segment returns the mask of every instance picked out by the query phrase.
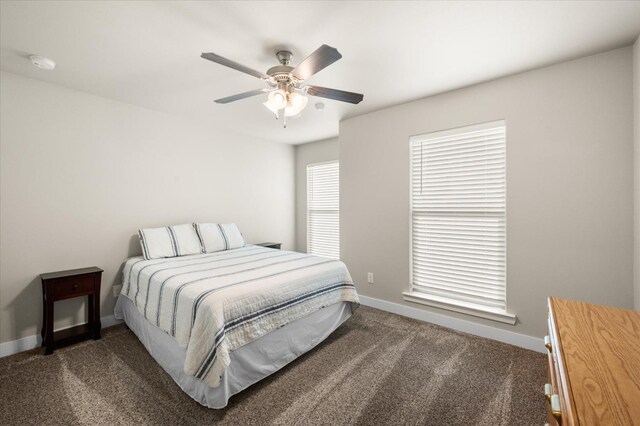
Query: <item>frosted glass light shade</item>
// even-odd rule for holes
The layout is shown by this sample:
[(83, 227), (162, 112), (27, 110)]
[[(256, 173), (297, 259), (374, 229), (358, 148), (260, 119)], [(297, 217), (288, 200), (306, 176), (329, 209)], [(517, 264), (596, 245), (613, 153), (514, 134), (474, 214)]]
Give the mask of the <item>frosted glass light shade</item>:
[(266, 102), (263, 103), (264, 106), (277, 116), (278, 116), (280, 110), (284, 109), (284, 113), (285, 117), (298, 116), (307, 105), (309, 98), (296, 92), (286, 93), (286, 103), (282, 101), (282, 90), (277, 90), (270, 93)]
[(296, 92), (289, 93), (288, 103), (285, 112), (285, 116), (291, 116), (298, 115), (306, 106), (308, 102), (308, 98)]

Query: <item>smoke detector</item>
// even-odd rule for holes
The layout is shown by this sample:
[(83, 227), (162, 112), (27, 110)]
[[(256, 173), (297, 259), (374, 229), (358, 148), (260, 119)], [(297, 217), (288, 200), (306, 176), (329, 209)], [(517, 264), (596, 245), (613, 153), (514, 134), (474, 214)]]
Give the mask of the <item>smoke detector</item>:
[(54, 70), (56, 65), (56, 63), (52, 60), (46, 57), (42, 56), (34, 55), (30, 55), (29, 58), (32, 64), (36, 67), (40, 69), (47, 70)]

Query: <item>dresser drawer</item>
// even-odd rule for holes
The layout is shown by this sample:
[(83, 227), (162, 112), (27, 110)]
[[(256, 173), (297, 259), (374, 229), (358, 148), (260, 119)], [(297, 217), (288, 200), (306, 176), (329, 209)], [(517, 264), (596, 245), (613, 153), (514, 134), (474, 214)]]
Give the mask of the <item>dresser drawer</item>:
[[(554, 331), (550, 322), (549, 323), (549, 333), (545, 340), (545, 344), (547, 351), (547, 368), (548, 378), (547, 382), (550, 387), (546, 385), (544, 390), (547, 403), (547, 409), (548, 425), (554, 426), (559, 424), (553, 413), (551, 397), (556, 395), (561, 402), (562, 400), (562, 393), (560, 373), (556, 359), (558, 346)], [(564, 410), (561, 409), (563, 418), (565, 415)], [(562, 408), (562, 402), (559, 407)]]
[(56, 280), (50, 283), (53, 287), (54, 300), (57, 300), (69, 298), (90, 293), (94, 290), (95, 280), (94, 275), (87, 275)]

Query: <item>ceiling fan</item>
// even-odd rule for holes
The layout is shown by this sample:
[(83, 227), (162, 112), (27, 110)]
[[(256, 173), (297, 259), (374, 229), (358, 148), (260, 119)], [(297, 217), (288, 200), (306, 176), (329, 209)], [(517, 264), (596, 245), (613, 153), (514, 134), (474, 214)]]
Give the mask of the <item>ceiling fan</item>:
[(281, 65), (275, 66), (263, 73), (213, 53), (202, 53), (200, 57), (256, 77), (268, 83), (270, 87), (249, 91), (215, 100), (216, 103), (224, 104), (265, 93), (268, 93), (267, 100), (262, 104), (275, 114), (276, 118), (282, 117), (286, 129), (286, 117), (297, 117), (309, 102), (306, 94), (349, 103), (357, 104), (363, 100), (362, 94), (317, 86), (302, 84), (310, 77), (340, 59), (342, 55), (334, 48), (324, 44), (316, 50), (295, 67), (288, 66), (294, 55), (289, 51), (279, 51), (275, 54)]

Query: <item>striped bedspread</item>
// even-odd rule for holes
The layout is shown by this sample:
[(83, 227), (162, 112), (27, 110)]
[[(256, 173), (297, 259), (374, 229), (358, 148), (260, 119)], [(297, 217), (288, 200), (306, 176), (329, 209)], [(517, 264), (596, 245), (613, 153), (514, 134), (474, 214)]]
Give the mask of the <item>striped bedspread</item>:
[(358, 303), (358, 296), (346, 266), (341, 261), (294, 252), (249, 245), (238, 249), (173, 258), (148, 260), (139, 257), (128, 259), (124, 265), (122, 294), (130, 299), (147, 320), (175, 338), (183, 346), (187, 347), (184, 371), (213, 387), (217, 386), (221, 375), (230, 362), (228, 353), (276, 329), (326, 306), (343, 301)]

